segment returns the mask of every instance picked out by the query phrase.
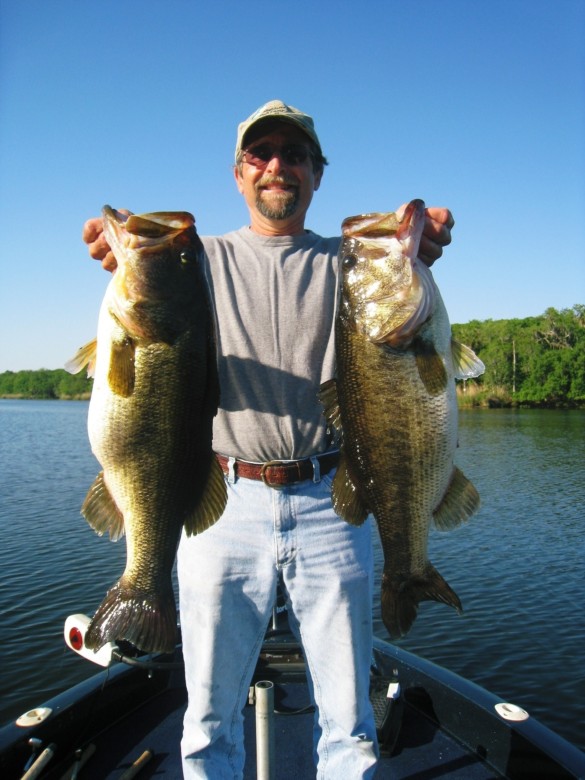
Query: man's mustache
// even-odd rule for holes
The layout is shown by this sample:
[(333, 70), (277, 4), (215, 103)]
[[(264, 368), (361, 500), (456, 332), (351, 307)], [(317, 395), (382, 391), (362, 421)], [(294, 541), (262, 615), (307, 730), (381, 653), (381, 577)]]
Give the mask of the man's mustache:
[(284, 176), (265, 176), (260, 179), (257, 184), (258, 187), (263, 187), (276, 184), (276, 185), (293, 186), (298, 186), (298, 181), (292, 177)]

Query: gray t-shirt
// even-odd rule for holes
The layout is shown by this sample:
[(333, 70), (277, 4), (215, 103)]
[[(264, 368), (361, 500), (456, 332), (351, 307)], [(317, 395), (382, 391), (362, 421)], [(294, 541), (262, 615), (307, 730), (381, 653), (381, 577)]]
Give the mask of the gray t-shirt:
[(318, 395), (320, 384), (334, 376), (334, 327), (340, 238), (323, 238), (310, 231), (298, 236), (272, 237), (261, 236), (246, 227), (219, 237), (202, 237), (209, 264), (208, 271), (217, 315), (220, 389), (220, 408), (214, 423), (214, 449), (222, 454), (256, 462), (304, 458), (332, 448)]

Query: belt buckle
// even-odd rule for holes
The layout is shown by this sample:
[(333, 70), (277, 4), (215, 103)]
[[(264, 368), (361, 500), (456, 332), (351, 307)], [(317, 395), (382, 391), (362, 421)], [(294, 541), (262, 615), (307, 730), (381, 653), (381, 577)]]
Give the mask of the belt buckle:
[(267, 486), (271, 488), (276, 489), (282, 488), (285, 486), (281, 484), (274, 484), (270, 482), (265, 471), (269, 468), (273, 466), (282, 466), (284, 465), (283, 461), (277, 460), (271, 460), (263, 463), (260, 470), (260, 477), (263, 483)]

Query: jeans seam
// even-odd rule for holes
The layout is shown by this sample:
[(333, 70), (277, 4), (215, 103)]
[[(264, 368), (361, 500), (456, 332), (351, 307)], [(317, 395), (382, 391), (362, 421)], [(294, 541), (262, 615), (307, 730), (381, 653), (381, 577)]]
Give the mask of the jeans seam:
[(319, 773), (324, 772), (328, 763), (329, 753), (328, 747), (331, 730), (328, 718), (322, 705), (323, 701), (322, 688), (320, 681), (314, 670), (314, 666), (311, 661), (311, 653), (305, 641), (302, 625), (298, 622), (298, 628), (305, 657), (308, 666), (312, 681), (317, 717), (321, 729), (319, 761)]
[(230, 749), (229, 758), (230, 765), (234, 773), (234, 777), (236, 777), (236, 770), (233, 764), (233, 754), (237, 751), (236, 738), (236, 725), (239, 717), (243, 710), (240, 704), (245, 690), (249, 688), (256, 662), (259, 655), (265, 633), (263, 628), (259, 633), (256, 641), (245, 665), (238, 691), (238, 695), (231, 719), (230, 724), (231, 741), (232, 745)]

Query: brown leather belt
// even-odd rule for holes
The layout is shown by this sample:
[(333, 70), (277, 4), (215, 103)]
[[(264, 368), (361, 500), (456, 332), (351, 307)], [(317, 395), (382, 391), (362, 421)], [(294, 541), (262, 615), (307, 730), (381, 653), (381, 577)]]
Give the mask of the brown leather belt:
[[(293, 461), (268, 461), (264, 463), (255, 463), (237, 459), (234, 462), (234, 474), (238, 477), (262, 481), (269, 487), (281, 487), (310, 479), (314, 479), (317, 475), (311, 458)], [(339, 464), (339, 452), (333, 452), (316, 456), (319, 468), (319, 474), (316, 480)], [(223, 471), (226, 476), (229, 472), (229, 458), (222, 455), (216, 454), (217, 459)]]

